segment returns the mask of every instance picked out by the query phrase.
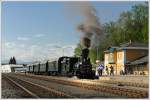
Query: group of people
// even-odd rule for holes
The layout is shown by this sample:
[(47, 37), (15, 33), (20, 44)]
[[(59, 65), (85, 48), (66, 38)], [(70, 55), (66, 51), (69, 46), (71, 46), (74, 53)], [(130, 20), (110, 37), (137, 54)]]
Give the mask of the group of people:
[[(108, 67), (106, 66), (105, 68), (107, 75), (111, 75), (109, 76), (114, 75), (114, 68), (111, 64), (110, 69), (110, 73)], [(102, 75), (104, 68), (104, 67), (101, 63), (98, 67), (98, 70), (97, 68), (99, 76), (103, 76)]]

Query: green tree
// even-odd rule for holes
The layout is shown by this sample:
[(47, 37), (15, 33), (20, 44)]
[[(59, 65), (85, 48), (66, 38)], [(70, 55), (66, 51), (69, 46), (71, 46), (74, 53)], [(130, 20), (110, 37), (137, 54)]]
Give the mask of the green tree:
[(145, 4), (141, 4), (133, 6), (131, 10), (131, 11), (124, 12), (121, 14), (119, 19), (118, 22), (115, 23), (119, 23), (119, 24), (118, 28), (123, 27), (121, 28), (123, 33), (124, 33), (124, 37), (125, 41), (129, 41), (130, 40), (143, 43), (148, 43), (148, 5), (146, 2)]
[(134, 42), (139, 42), (148, 44), (148, 3), (144, 3), (146, 4), (141, 4), (133, 6), (131, 10), (130, 11), (122, 12), (120, 15), (119, 19), (115, 22), (110, 22), (103, 25), (104, 32), (108, 33), (108, 34), (104, 40), (102, 44), (103, 44), (101, 50), (108, 48), (110, 46), (114, 45), (118, 46), (120, 43), (127, 42), (130, 40)]
[(90, 60), (92, 63), (95, 63), (97, 56), (96, 57), (97, 52), (96, 49), (91, 49), (89, 54)]
[(74, 56), (77, 57), (81, 56), (81, 51), (83, 47), (80, 45), (80, 42), (75, 49), (74, 52)]

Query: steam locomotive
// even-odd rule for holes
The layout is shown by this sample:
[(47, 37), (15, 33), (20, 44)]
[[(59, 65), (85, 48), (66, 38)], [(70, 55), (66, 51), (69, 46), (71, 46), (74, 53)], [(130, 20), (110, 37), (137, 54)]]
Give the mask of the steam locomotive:
[(96, 78), (95, 73), (94, 69), (93, 71), (92, 69), (92, 65), (90, 61), (90, 60), (89, 56), (88, 58), (89, 50), (86, 48), (82, 50), (82, 54), (80, 60), (81, 58), (80, 64), (79, 62), (79, 66), (76, 71), (76, 76), (79, 78), (92, 79)]
[(90, 58), (88, 58), (89, 50), (86, 48), (82, 50), (82, 52), (81, 57), (68, 57), (64, 56), (57, 59), (59, 60), (53, 61), (49, 61), (42, 63), (31, 64), (27, 66), (27, 72), (30, 73), (36, 74), (39, 75), (46, 75), (57, 76), (55, 75), (60, 76), (65, 76), (69, 77), (76, 76), (81, 79), (85, 78), (86, 79), (92, 79), (96, 78), (95, 73), (96, 72), (92, 70), (92, 66), (90, 62)]

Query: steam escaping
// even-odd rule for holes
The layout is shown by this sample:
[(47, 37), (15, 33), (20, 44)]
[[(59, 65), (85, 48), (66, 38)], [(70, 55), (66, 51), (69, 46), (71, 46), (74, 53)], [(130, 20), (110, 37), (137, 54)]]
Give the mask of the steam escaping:
[[(91, 4), (87, 2), (83, 2), (83, 4), (81, 3), (78, 5), (80, 9), (79, 11), (82, 13), (83, 13), (84, 18), (84, 22), (82, 22), (82, 23), (78, 25), (77, 29), (83, 33), (83, 35), (81, 37), (81, 44), (86, 44), (87, 42), (87, 44), (89, 43), (85, 40), (89, 39), (91, 42), (92, 43), (88, 45), (92, 48), (98, 47), (97, 46), (99, 45), (101, 38), (102, 33), (100, 23), (98, 17), (96, 15), (96, 10)], [(88, 47), (87, 45), (83, 45), (83, 46)], [(84, 7), (83, 5), (84, 3)], [(86, 38), (88, 39), (85, 39)], [(82, 43), (83, 42), (85, 43)]]
[(70, 8), (74, 10), (72, 12), (75, 14), (77, 14), (83, 17), (82, 19), (83, 19), (81, 23), (77, 26), (77, 30), (81, 31), (82, 34), (81, 35), (80, 39), (81, 39), (80, 41), (81, 45), (88, 48), (91, 47), (89, 48), (94, 48), (98, 46), (99, 46), (100, 42), (104, 35), (103, 35), (100, 24), (99, 20), (96, 14), (97, 14), (96, 9), (89, 3), (91, 2), (71, 2), (73, 3), (69, 3), (69, 5), (71, 4)]

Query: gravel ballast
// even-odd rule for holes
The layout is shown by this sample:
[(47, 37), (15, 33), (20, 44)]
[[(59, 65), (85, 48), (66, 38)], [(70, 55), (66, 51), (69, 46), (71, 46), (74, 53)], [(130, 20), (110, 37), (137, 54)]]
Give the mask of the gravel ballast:
[(24, 92), (19, 89), (14, 86), (16, 85), (11, 84), (9, 81), (4, 79), (2, 75), (2, 93), (1, 97), (4, 98), (21, 98), (25, 96), (23, 96)]

